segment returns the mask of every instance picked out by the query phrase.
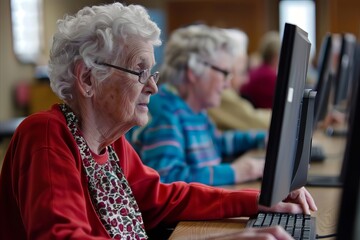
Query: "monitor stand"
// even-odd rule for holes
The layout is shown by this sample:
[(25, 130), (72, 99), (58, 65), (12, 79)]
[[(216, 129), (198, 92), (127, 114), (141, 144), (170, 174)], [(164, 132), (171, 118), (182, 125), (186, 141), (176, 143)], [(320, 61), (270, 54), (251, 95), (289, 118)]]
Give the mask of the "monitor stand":
[(321, 176), (308, 176), (307, 184), (306, 184), (307, 186), (318, 187), (342, 187), (343, 183), (340, 176), (323, 176), (319, 175)]

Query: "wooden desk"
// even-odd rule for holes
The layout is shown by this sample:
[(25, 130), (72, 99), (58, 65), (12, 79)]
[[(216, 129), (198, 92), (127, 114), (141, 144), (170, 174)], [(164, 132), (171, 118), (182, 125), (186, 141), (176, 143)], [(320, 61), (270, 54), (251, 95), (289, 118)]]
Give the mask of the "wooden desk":
[[(178, 224), (169, 239), (187, 239), (219, 239), (219, 236), (237, 232), (246, 226), (247, 218), (233, 218), (229, 219), (225, 219), (212, 221), (183, 221)], [(315, 200), (318, 208), (318, 211), (312, 214), (316, 219), (317, 234), (324, 235), (335, 233), (337, 224), (338, 214), (338, 207), (340, 203), (341, 188), (333, 188), (307, 187)], [(336, 175), (340, 173), (341, 162), (346, 140), (343, 138), (328, 137), (320, 131), (314, 134), (314, 143), (321, 144), (324, 148), (325, 152), (328, 157), (324, 162), (311, 164), (308, 174), (327, 175), (331, 174)], [(233, 186), (224, 186), (224, 188), (236, 189), (247, 188), (255, 188), (260, 189), (261, 183), (259, 182), (253, 182), (251, 183), (241, 184)]]

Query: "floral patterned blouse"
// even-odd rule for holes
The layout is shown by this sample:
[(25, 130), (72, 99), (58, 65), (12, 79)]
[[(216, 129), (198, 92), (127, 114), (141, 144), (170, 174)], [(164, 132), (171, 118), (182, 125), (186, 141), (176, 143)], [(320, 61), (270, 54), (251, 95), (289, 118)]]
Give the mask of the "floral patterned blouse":
[(60, 107), (66, 119), (68, 127), (77, 143), (82, 158), (83, 166), (87, 176), (88, 186), (93, 205), (102, 223), (110, 235), (114, 239), (146, 239), (148, 238), (144, 228), (144, 225), (141, 213), (127, 181), (122, 170), (118, 164), (119, 160), (117, 155), (111, 146), (107, 146), (105, 153), (102, 154), (101, 158), (108, 158), (104, 161), (99, 162), (95, 160), (100, 157), (91, 151), (77, 126), (78, 120), (76, 116), (66, 104), (61, 104)]

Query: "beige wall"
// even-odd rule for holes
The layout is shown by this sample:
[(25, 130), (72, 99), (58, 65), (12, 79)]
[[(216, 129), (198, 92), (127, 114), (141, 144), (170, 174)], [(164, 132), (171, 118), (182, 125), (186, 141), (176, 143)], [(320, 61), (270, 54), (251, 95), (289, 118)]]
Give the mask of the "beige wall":
[(10, 8), (10, 0), (2, 0), (0, 3), (0, 120), (7, 119), (15, 115), (13, 108), (12, 101), (12, 92), (13, 88), (16, 83), (21, 81), (25, 81), (29, 82), (34, 74), (34, 67), (31, 65), (25, 65), (20, 63), (15, 57), (13, 53), (12, 48)]

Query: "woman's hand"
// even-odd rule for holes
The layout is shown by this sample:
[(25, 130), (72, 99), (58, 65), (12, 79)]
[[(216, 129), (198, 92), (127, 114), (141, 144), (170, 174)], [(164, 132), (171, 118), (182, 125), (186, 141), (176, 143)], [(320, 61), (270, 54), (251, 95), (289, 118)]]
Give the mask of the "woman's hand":
[(246, 155), (235, 160), (231, 165), (235, 173), (235, 182), (237, 183), (241, 183), (262, 178), (263, 174), (264, 167), (265, 161), (262, 157), (262, 159), (251, 157), (250, 157)]
[(259, 211), (264, 212), (281, 212), (292, 213), (296, 214), (297, 213), (301, 213), (310, 214), (310, 211), (317, 211), (317, 208), (315, 203), (314, 200), (309, 192), (303, 187), (301, 188), (293, 191), (281, 202), (271, 207), (267, 207), (265, 206), (259, 205)]

